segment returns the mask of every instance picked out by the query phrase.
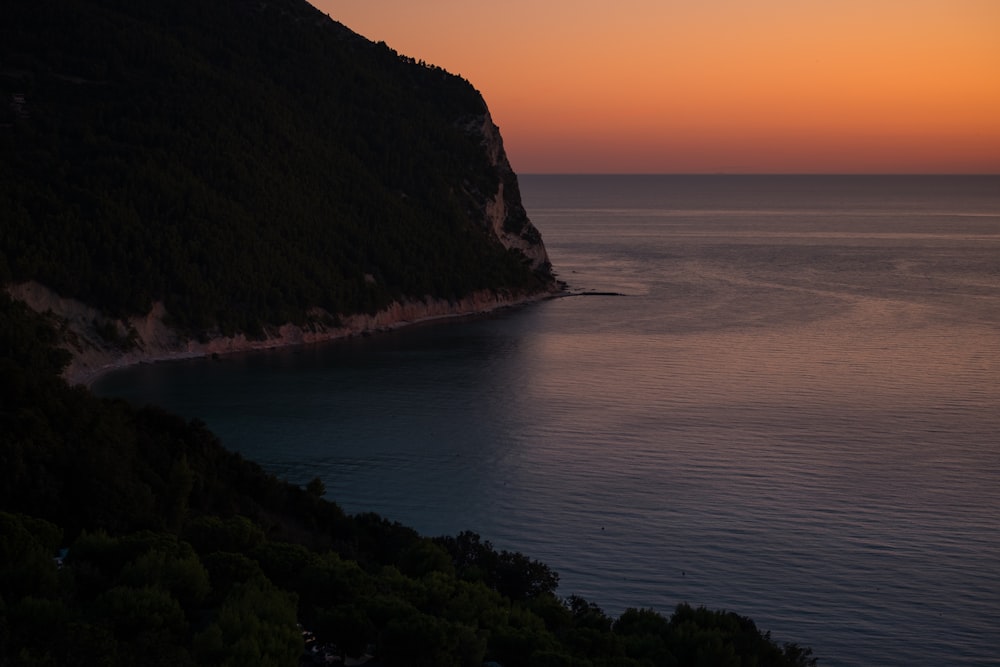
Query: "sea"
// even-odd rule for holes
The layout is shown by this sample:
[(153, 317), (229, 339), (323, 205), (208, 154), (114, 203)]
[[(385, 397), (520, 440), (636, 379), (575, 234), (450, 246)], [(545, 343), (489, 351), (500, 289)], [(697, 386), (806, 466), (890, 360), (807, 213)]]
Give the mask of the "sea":
[(475, 318), (422, 324), (389, 333), (291, 349), (140, 366), (107, 375), (94, 386), (95, 392), (161, 406), (207, 423), (227, 445), (293, 484), (320, 477), (330, 498), (351, 513), (374, 511), (431, 537), (473, 530), (499, 549), (515, 550), (546, 563), (560, 575), (559, 595), (579, 595), (615, 616), (633, 606), (669, 614), (681, 602), (748, 615), (775, 640), (811, 646), (821, 665), (1000, 665), (1000, 176), (589, 176), (521, 175), (522, 198), (568, 295)]

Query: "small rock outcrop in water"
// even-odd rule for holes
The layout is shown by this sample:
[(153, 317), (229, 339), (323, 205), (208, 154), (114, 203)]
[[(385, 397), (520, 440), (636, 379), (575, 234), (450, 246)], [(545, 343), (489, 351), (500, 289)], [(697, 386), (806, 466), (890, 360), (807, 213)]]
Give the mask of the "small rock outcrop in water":
[(136, 4), (117, 0), (17, 0), (0, 28), (0, 100), (17, 100), (0, 108), (0, 195), (5, 217), (0, 239), (0, 281), (12, 295), (62, 321), (67, 346), (76, 357), (67, 377), (80, 381), (120, 364), (320, 340), (432, 317), (479, 312), (553, 293), (557, 288), (541, 236), (528, 217), (499, 132), (480, 94), (465, 80), (364, 39), (301, 0), (246, 1), (156, 0)]

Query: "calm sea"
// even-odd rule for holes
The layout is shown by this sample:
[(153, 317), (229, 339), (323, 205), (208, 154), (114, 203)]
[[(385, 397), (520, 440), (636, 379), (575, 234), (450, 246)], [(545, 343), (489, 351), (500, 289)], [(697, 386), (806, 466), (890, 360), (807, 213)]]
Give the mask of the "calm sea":
[(331, 498), (351, 512), (372, 510), (434, 536), (472, 529), (497, 545), (545, 561), (561, 574), (560, 593), (581, 595), (615, 616), (631, 605), (669, 612), (680, 601), (747, 614), (776, 639), (812, 646), (824, 665), (996, 665), (1000, 659), (1000, 177), (524, 176), (521, 180), (524, 201), (560, 275), (577, 292), (619, 292), (561, 298), (475, 320), (422, 326), (370, 338), (268, 353), (139, 367), (108, 376), (95, 387), (98, 392), (158, 404), (207, 422), (228, 445), (296, 484), (320, 475)]

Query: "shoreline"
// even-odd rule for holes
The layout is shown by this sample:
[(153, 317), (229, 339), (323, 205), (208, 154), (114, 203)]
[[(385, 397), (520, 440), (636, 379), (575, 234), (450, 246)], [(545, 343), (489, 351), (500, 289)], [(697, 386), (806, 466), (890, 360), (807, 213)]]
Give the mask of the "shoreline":
[[(374, 314), (356, 314), (333, 318), (322, 310), (312, 313), (318, 321), (324, 318), (339, 322), (337, 326), (327, 326), (317, 323), (303, 327), (291, 324), (265, 327), (265, 338), (249, 340), (243, 333), (232, 336), (214, 336), (203, 342), (185, 337), (165, 324), (166, 310), (162, 303), (156, 303), (148, 314), (117, 321), (103, 316), (97, 310), (78, 301), (62, 297), (38, 282), (27, 282), (6, 288), (12, 297), (23, 302), (37, 312), (52, 317), (65, 333), (63, 347), (73, 356), (62, 375), (68, 384), (88, 387), (108, 373), (141, 364), (200, 358), (326, 342), (375, 333), (393, 331), (404, 327), (447, 319), (478, 316), (504, 309), (569, 295), (564, 284), (556, 282), (547, 290), (519, 295), (489, 290), (477, 291), (457, 301), (426, 297), (420, 300), (396, 301)], [(109, 341), (98, 332), (98, 328), (114, 327), (123, 339), (132, 336), (135, 344), (127, 348)]]

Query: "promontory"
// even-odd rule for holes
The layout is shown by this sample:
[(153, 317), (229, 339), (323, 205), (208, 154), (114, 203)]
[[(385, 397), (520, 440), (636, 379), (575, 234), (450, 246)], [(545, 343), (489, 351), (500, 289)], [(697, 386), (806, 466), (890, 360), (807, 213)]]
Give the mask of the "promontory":
[(81, 382), (109, 368), (144, 360), (197, 355), (320, 340), (431, 317), (478, 312), (552, 293), (557, 287), (540, 234), (528, 218), (498, 130), (480, 93), (466, 80), (365, 39), (301, 0), (146, 0), (37, 0), (11, 3), (0, 26), (0, 215), (0, 282), (11, 295), (53, 318), (74, 357), (65, 377)]

